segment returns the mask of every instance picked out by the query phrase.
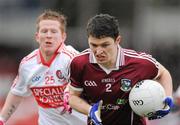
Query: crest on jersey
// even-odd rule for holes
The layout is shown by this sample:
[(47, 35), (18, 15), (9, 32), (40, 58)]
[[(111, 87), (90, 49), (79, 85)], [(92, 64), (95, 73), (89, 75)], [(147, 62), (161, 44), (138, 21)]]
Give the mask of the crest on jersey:
[(61, 71), (62, 70), (57, 70), (56, 73), (56, 77), (57, 75), (58, 79), (63, 79), (64, 77)]
[(120, 82), (121, 86), (120, 89), (125, 92), (127, 92), (131, 90), (131, 80), (129, 79), (121, 79), (121, 84)]

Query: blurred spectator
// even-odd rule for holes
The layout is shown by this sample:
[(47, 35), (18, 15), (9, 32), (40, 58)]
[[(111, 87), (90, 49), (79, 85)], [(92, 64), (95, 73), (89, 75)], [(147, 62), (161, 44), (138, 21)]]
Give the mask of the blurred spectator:
[(177, 108), (178, 111), (180, 108), (180, 84), (179, 86), (175, 92), (174, 94), (174, 98), (175, 104)]

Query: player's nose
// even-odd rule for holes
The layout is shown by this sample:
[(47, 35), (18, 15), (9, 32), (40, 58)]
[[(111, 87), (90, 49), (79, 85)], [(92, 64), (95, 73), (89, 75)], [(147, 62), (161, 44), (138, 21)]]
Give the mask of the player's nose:
[(46, 35), (48, 37), (52, 37), (52, 35), (51, 31), (48, 31)]
[(97, 47), (96, 52), (97, 55), (103, 53), (103, 49), (101, 47)]

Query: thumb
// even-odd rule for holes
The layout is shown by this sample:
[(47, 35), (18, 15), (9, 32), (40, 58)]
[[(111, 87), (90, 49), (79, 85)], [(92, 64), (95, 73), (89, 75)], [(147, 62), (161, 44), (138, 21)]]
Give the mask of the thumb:
[(103, 102), (104, 101), (100, 100), (98, 105), (98, 109), (96, 113), (95, 111), (95, 115), (97, 116), (98, 121), (102, 122), (101, 117), (101, 110)]

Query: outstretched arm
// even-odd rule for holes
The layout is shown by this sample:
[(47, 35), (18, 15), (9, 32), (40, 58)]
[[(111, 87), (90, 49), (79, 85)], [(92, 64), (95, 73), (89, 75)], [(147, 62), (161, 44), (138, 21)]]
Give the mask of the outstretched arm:
[(159, 65), (159, 71), (158, 75), (156, 79), (159, 83), (162, 83), (160, 84), (164, 87), (166, 94), (166, 96), (171, 96), (172, 98), (172, 94), (173, 88), (172, 79), (170, 74), (168, 70), (163, 66), (160, 64)]
[(22, 101), (23, 97), (15, 95), (10, 92), (9, 92), (4, 105), (1, 111), (0, 116), (0, 117), (3, 123), (4, 122), (5, 123), (15, 111), (20, 103)]
[(152, 116), (148, 118), (149, 120), (158, 119), (159, 119), (165, 116), (169, 113), (173, 106), (174, 105), (172, 97), (172, 93), (173, 89), (172, 80), (171, 76), (169, 72), (165, 67), (160, 64), (159, 65), (159, 71), (158, 75), (155, 80), (159, 82), (163, 87), (165, 91), (166, 95), (166, 98), (164, 99), (165, 107), (162, 109), (155, 112)]

